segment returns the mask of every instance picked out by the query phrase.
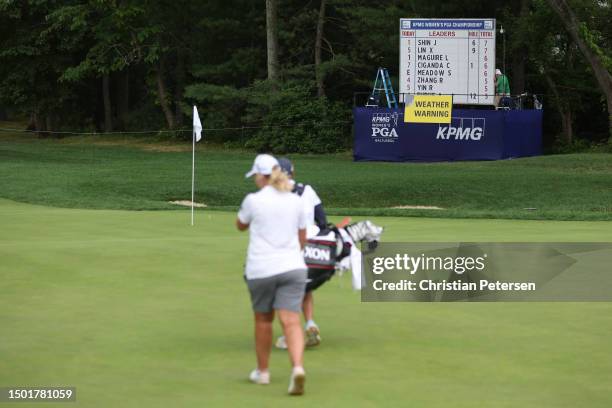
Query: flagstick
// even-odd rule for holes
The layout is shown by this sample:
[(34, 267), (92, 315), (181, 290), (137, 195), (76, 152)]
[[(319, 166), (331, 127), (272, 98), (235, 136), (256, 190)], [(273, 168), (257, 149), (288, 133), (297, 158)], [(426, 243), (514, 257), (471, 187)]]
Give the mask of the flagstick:
[(192, 142), (193, 146), (192, 155), (192, 190), (191, 211), (191, 226), (195, 225), (194, 224), (194, 199), (195, 177), (195, 132), (196, 131), (192, 132)]

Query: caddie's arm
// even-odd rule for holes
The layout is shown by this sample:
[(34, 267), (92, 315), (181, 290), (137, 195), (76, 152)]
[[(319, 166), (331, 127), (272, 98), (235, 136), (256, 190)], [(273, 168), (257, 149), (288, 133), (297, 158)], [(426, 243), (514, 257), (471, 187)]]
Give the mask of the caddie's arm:
[(321, 230), (325, 228), (327, 225), (327, 218), (322, 203), (317, 205), (314, 208), (314, 215), (315, 223)]
[(303, 249), (307, 240), (306, 235), (306, 229), (299, 229), (298, 232), (298, 236), (300, 244), (300, 247)]

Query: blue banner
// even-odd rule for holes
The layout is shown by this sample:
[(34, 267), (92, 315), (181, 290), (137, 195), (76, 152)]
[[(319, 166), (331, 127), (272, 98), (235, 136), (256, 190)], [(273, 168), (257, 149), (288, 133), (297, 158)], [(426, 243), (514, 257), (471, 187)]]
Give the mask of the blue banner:
[(403, 109), (374, 108), (354, 108), (354, 160), (359, 161), (432, 161), (480, 160), (492, 160), (539, 155), (541, 154), (542, 129), (542, 110), (477, 110), (453, 109), (451, 124), (436, 124), (404, 123)]

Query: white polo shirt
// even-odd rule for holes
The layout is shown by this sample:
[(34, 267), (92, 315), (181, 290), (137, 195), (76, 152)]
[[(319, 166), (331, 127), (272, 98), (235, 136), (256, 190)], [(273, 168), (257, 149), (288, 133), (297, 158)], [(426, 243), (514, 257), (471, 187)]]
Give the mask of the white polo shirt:
[(315, 223), (315, 215), (314, 208), (318, 205), (322, 203), (319, 197), (313, 188), (309, 185), (305, 185), (304, 190), (301, 196), (303, 203), (307, 226), (314, 225)]
[(306, 229), (306, 223), (302, 200), (296, 195), (290, 192), (281, 192), (270, 186), (266, 186), (257, 192), (248, 194), (243, 201), (238, 216), (239, 220), (244, 224), (249, 224), (249, 231), (250, 235), (245, 273), (248, 280), (268, 277), (297, 269), (306, 269), (298, 237), (298, 229)]

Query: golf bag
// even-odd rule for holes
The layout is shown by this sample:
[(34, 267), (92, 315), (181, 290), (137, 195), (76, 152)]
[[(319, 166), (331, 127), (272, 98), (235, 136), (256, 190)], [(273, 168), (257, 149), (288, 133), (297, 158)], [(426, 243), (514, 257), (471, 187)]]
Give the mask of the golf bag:
[(377, 245), (384, 228), (375, 225), (371, 221), (367, 220), (345, 226), (342, 230), (331, 224), (324, 229), (319, 231), (317, 235), (309, 238), (304, 248), (304, 259), (308, 269), (308, 276), (306, 292), (315, 290), (330, 279), (335, 274), (338, 263), (350, 254), (352, 246), (364, 241), (368, 242), (368, 249), (373, 250)]

